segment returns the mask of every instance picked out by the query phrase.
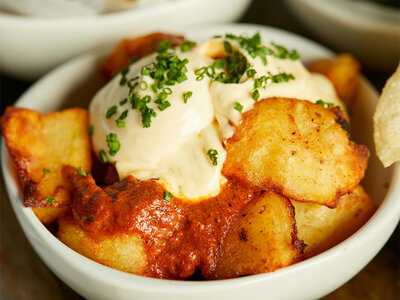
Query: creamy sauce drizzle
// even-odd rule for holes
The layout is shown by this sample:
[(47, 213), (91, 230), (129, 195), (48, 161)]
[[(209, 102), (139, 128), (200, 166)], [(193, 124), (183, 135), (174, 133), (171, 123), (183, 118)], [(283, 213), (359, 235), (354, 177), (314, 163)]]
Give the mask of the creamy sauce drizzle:
[[(177, 56), (181, 59), (187, 58), (187, 80), (170, 87), (173, 93), (167, 99), (172, 105), (163, 111), (159, 111), (153, 102), (148, 105), (157, 112), (157, 117), (152, 119), (151, 127), (143, 129), (140, 112), (131, 109), (129, 101), (121, 107), (118, 103), (128, 96), (129, 87), (118, 85), (122, 75), (117, 76), (95, 95), (89, 107), (91, 122), (94, 127), (93, 144), (95, 151), (108, 150), (106, 136), (110, 133), (116, 133), (121, 144), (120, 150), (113, 156), (108, 156), (110, 162), (115, 163), (120, 179), (131, 175), (141, 180), (155, 179), (176, 197), (194, 201), (209, 198), (218, 194), (226, 180), (221, 173), (226, 154), (223, 145), (225, 140), (232, 136), (235, 125), (239, 124), (242, 114), (233, 108), (237, 101), (243, 106), (242, 113), (252, 109), (255, 103), (252, 97), (254, 79), (244, 74), (238, 83), (230, 83), (226, 84), (212, 80), (206, 76), (201, 80), (196, 80), (195, 70), (211, 65), (215, 58), (224, 55), (223, 39), (213, 39), (193, 48), (190, 52), (182, 53), (177, 49)], [(260, 99), (271, 97), (287, 97), (307, 100), (315, 102), (320, 99), (343, 107), (331, 83), (322, 75), (310, 73), (299, 60), (282, 59), (267, 55), (268, 64), (264, 65), (260, 57), (253, 58), (233, 40), (232, 45), (242, 53), (256, 72), (255, 79), (265, 75), (285, 72), (293, 75), (295, 79), (287, 82), (274, 83), (269, 81), (259, 89)], [(140, 96), (151, 95), (154, 99), (156, 95), (149, 87), (155, 82), (149, 77), (140, 75), (140, 69), (154, 61), (156, 55), (152, 54), (131, 65), (127, 78), (140, 77), (139, 82), (145, 81), (149, 89), (139, 91)], [(105, 119), (106, 112), (112, 105), (118, 105), (116, 116), (129, 109), (125, 127), (116, 127), (115, 118)], [(218, 163), (215, 167), (207, 154), (208, 148), (217, 150)], [(193, 91), (192, 95), (185, 105), (182, 95), (188, 91)]]

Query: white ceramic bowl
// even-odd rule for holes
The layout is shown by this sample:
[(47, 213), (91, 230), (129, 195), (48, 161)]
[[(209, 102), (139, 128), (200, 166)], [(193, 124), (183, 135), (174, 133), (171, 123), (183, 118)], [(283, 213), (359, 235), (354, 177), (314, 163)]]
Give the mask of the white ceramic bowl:
[(375, 3), (371, 1), (329, 0), (285, 0), (292, 11), (307, 28), (320, 40), (334, 48), (340, 51), (346, 51), (352, 53), (365, 64), (377, 69), (388, 72), (393, 72), (397, 66), (400, 58), (400, 9), (393, 8)]
[(170, 0), (150, 6), (146, 6), (126, 11), (90, 16), (71, 18), (54, 18), (30, 17), (0, 12), (0, 69), (9, 75), (21, 79), (32, 80), (44, 74), (62, 62), (86, 51), (94, 49), (104, 44), (114, 43), (127, 36), (133, 36), (152, 31), (160, 30), (167, 26), (179, 26), (183, 28), (189, 25), (229, 22), (235, 21), (240, 18), (250, 4), (252, 0)]
[[(344, 242), (317, 256), (307, 260), (271, 273), (226, 280), (202, 282), (190, 281), (176, 281), (147, 278), (129, 274), (109, 268), (88, 259), (75, 252), (63, 244), (42, 225), (31, 210), (23, 206), (17, 182), (3, 143), (2, 148), (3, 173), (10, 200), (19, 221), (30, 243), (49, 268), (69, 286), (88, 299), (162, 299), (167, 300), (194, 299), (315, 299), (333, 291), (351, 278), (365, 266), (377, 253), (385, 243), (393, 231), (400, 217), (400, 164), (385, 170), (375, 156), (372, 138), (372, 116), (377, 100), (377, 93), (366, 80), (362, 78), (358, 104), (353, 115), (353, 130), (356, 141), (368, 145), (372, 155), (366, 177), (362, 183), (379, 207), (374, 216), (356, 233)], [(85, 55), (71, 61), (51, 72), (35, 84), (18, 100), (17, 105), (36, 109), (45, 112), (79, 104), (85, 105), (101, 84), (98, 68), (100, 55), (95, 53)], [(297, 48), (304, 62), (317, 58), (329, 56), (333, 53), (320, 46), (301, 37), (276, 29), (252, 25), (227, 25), (206, 26), (200, 29), (188, 28), (174, 32), (184, 34), (191, 39), (202, 40), (217, 34), (229, 32), (239, 34), (260, 32), (264, 41), (275, 41), (292, 48)], [(390, 182), (389, 190), (384, 188), (385, 182)]]

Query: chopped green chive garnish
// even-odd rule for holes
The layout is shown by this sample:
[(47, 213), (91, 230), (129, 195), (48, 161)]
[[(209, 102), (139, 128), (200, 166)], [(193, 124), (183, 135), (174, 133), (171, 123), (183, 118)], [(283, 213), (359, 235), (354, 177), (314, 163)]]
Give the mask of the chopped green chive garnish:
[(284, 59), (288, 58), (294, 60), (299, 59), (299, 53), (295, 50), (289, 51), (284, 47), (280, 45), (273, 43), (272, 44), (276, 49), (277, 51), (264, 46), (261, 43), (261, 38), (259, 32), (249, 38), (242, 36), (238, 36), (231, 34), (226, 34), (225, 38), (238, 41), (241, 47), (247, 51), (252, 58), (260, 57), (265, 66), (267, 63), (266, 55), (272, 55), (279, 58)]
[(156, 117), (157, 115), (154, 111), (154, 110), (146, 106), (142, 108), (141, 107), (140, 111), (142, 114), (142, 124), (144, 128), (149, 128), (151, 125), (151, 119), (152, 117)]
[(90, 173), (86, 173), (82, 168), (83, 167), (78, 167), (80, 168), (76, 169), (77, 173), (82, 176), (88, 176), (92, 175)]
[(232, 49), (231, 45), (228, 41), (224, 41), (224, 48), (227, 53), (232, 53)]
[(246, 73), (246, 74), (249, 78), (253, 78), (255, 76), (256, 72), (254, 69), (248, 69)]
[(222, 69), (226, 67), (227, 63), (228, 62), (226, 58), (220, 58), (222, 59), (218, 59), (214, 61), (212, 66), (217, 69)]
[(51, 204), (53, 204), (55, 202), (55, 198), (46, 196), (45, 200), (47, 200), (45, 201)]
[(146, 82), (145, 81), (141, 81), (139, 85), (139, 89), (144, 90), (146, 90), (148, 86)]
[(159, 43), (157, 51), (158, 53), (162, 53), (167, 51), (167, 50), (171, 49), (172, 41), (170, 40), (165, 40), (167, 41), (163, 41)]
[(265, 84), (266, 82), (269, 78), (270, 77), (263, 76), (259, 78), (256, 78), (254, 81), (253, 88), (256, 89), (262, 87), (263, 82), (263, 80)]
[(51, 172), (50, 169), (44, 168), (43, 169), (43, 173), (48, 174), (52, 173)]
[[(223, 83), (238, 83), (243, 75), (249, 67), (247, 60), (243, 54), (236, 50), (223, 58), (214, 61), (214, 63), (210, 66), (206, 66), (196, 70), (194, 75), (197, 75), (196, 80), (200, 81), (206, 76), (210, 77), (216, 81)], [(218, 73), (215, 69), (224, 69), (224, 71)], [(231, 44), (228, 42), (229, 46)]]
[(129, 67), (126, 67), (121, 70), (121, 73), (124, 77), (129, 71)]
[(127, 117), (128, 111), (129, 110), (126, 110), (122, 112), (120, 116), (116, 119), (116, 123), (118, 127), (125, 127), (125, 125), (126, 125), (124, 121), (121, 120), (123, 120)]
[(114, 133), (110, 133), (106, 138), (107, 144), (109, 148), (109, 149), (108, 153), (112, 156), (115, 156), (118, 151), (119, 151), (120, 147), (120, 143), (117, 139), (117, 135)]
[(247, 38), (243, 36), (238, 36), (231, 34), (226, 34), (226, 38), (229, 39), (238, 41), (241, 47), (247, 51), (252, 58), (259, 56), (263, 62), (264, 66), (265, 65), (267, 64), (266, 55), (270, 54), (271, 50), (261, 44), (261, 38), (259, 33), (256, 33), (255, 35), (249, 38)]
[(239, 102), (235, 102), (234, 107), (234, 109), (241, 113), (243, 109), (243, 104), (242, 106)]
[[(144, 128), (150, 127), (152, 118), (156, 117), (157, 115), (154, 109), (148, 107), (148, 105), (153, 99), (159, 110), (162, 111), (171, 106), (170, 102), (165, 100), (172, 93), (172, 89), (168, 87), (184, 81), (188, 79), (185, 73), (188, 71), (186, 65), (188, 63), (188, 59), (180, 59), (176, 54), (176, 49), (172, 48), (172, 42), (169, 40), (159, 43), (157, 51), (158, 55), (155, 57), (155, 61), (141, 68), (140, 73), (143, 76), (147, 76), (154, 80), (154, 82), (150, 87), (152, 92), (156, 95), (154, 100), (151, 95), (146, 95), (141, 98), (138, 93), (138, 89), (147, 91), (148, 85), (145, 81), (137, 82), (133, 85), (129, 85), (129, 100), (132, 106), (132, 109), (136, 109), (141, 113), (142, 119), (142, 124)], [(187, 41), (181, 44), (181, 50), (184, 52), (195, 46), (194, 42)], [(116, 121), (118, 127), (125, 127), (125, 122), (122, 122), (123, 118), (120, 117)]]
[(122, 86), (126, 84), (128, 82), (126, 76), (129, 71), (129, 67), (125, 67), (127, 68), (122, 69), (121, 74), (122, 77), (121, 78), (119, 84)]
[(258, 101), (260, 96), (259, 91), (256, 89), (255, 89), (252, 94), (252, 97), (254, 101)]
[(186, 104), (188, 99), (192, 96), (193, 92), (192, 94), (192, 91), (187, 91), (187, 92), (183, 94), (184, 103)]
[(292, 60), (296, 60), (300, 58), (299, 53), (295, 50), (290, 51), (285, 48), (284, 46), (276, 44), (277, 43), (271, 43), (278, 51), (278, 53), (274, 53), (274, 57), (275, 56), (281, 59), (286, 59), (288, 58)]
[(122, 77), (119, 83), (122, 87), (127, 81), (126, 77)]
[(165, 101), (161, 103), (158, 105), (159, 110), (162, 111), (169, 107), (170, 106), (171, 106), (170, 102), (169, 101)]
[(121, 119), (118, 119), (114, 122), (116, 122), (117, 127), (125, 127), (126, 125), (126, 123), (125, 122), (120, 120)]
[(288, 52), (286, 48), (280, 45), (274, 43), (270, 43), (277, 48), (278, 52), (276, 55), (278, 58), (284, 59), (288, 56)]
[(88, 136), (92, 136), (94, 132), (94, 126), (92, 125), (90, 125), (87, 130), (88, 134)]
[(288, 74), (285, 72), (274, 75), (270, 74), (270, 79), (275, 83), (288, 82), (289, 80), (293, 80), (295, 79), (293, 75), (292, 74)]
[(172, 92), (171, 88), (167, 87), (168, 88), (164, 88), (163, 91), (164, 93), (168, 95), (172, 94)]
[(336, 106), (332, 103), (329, 103), (322, 100), (318, 100), (317, 102), (316, 100), (316, 104), (323, 106), (329, 109), (333, 108), (334, 107)]
[[(269, 82), (276, 83), (286, 82), (290, 80), (294, 80), (295, 78), (292, 74), (288, 74), (285, 72), (284, 72), (274, 75), (270, 73), (269, 72), (269, 76), (264, 76), (266, 75), (254, 79), (254, 83), (253, 86), (254, 90), (264, 86)], [(254, 95), (255, 90), (252, 94)], [(257, 101), (254, 97), (252, 98)]]
[(147, 76), (146, 75), (148, 76), (150, 73), (149, 69), (146, 67), (142, 67), (141, 71), (141, 75)]
[(103, 163), (107, 163), (108, 161), (108, 159), (105, 151), (104, 150), (100, 150), (98, 154), (99, 154), (100, 159)]
[(122, 100), (119, 102), (119, 105), (122, 106), (127, 103), (128, 99), (126, 98)]
[(138, 82), (135, 82), (141, 77), (137, 76), (131, 79), (127, 82), (128, 87), (132, 89), (133, 88), (135, 88), (138, 84)]
[(155, 103), (159, 103), (161, 100), (161, 102), (165, 100), (166, 98), (167, 100), (168, 94), (162, 91), (163, 92), (159, 93), (158, 98), (155, 102)]
[(300, 57), (299, 53), (295, 50), (292, 50), (292, 52), (290, 52), (289, 57), (291, 60), (298, 60)]
[(213, 165), (216, 166), (217, 166), (218, 162), (217, 164), (217, 157), (218, 153), (217, 150), (213, 149), (209, 149), (207, 152), (207, 154), (212, 162)]
[(229, 75), (227, 73), (223, 72), (219, 73), (214, 79), (215, 81), (223, 83), (228, 83), (229, 81)]
[(164, 191), (164, 200), (169, 201), (173, 198), (175, 197), (169, 192), (167, 191)]
[(117, 110), (117, 106), (115, 105), (111, 107), (107, 110), (106, 114), (106, 118), (108, 119), (115, 114), (116, 114)]
[(180, 83), (188, 79), (188, 77), (187, 76), (183, 74), (183, 75), (178, 76), (176, 79), (177, 82)]
[(180, 45), (180, 48), (182, 52), (187, 52), (192, 48), (195, 46), (196, 46), (196, 42), (190, 41), (186, 41), (184, 42)]
[(118, 118), (120, 120), (122, 120), (126, 118), (128, 113), (128, 110), (125, 110), (125, 112), (124, 110)]

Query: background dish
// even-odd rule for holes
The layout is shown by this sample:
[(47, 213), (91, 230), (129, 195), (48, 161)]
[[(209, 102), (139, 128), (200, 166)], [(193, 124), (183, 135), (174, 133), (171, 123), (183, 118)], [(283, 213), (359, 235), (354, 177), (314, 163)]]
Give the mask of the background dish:
[[(394, 168), (384, 170), (373, 154), (368, 172), (363, 184), (377, 204), (383, 202), (374, 217), (357, 233), (343, 243), (316, 257), (273, 273), (213, 282), (183, 282), (160, 280), (140, 277), (113, 270), (93, 262), (72, 251), (51, 235), (36, 218), (31, 210), (23, 207), (19, 197), (17, 183), (11, 175), (3, 144), (2, 155), (4, 176), (12, 204), (19, 220), (29, 240), (40, 256), (57, 275), (73, 288), (87, 298), (106, 299), (110, 297), (125, 299), (133, 296), (151, 299), (162, 295), (163, 299), (184, 299), (188, 297), (196, 299), (229, 297), (233, 299), (247, 297), (253, 299), (269, 297), (272, 299), (283, 298), (307, 299), (320, 297), (341, 285), (357, 273), (380, 249), (392, 232), (399, 218), (400, 212), (400, 204), (397, 200), (400, 194), (400, 172), (398, 163)], [(96, 69), (99, 59), (98, 54), (90, 54), (74, 60), (52, 72), (36, 84), (18, 101), (18, 105), (37, 109), (43, 112), (60, 108), (66, 105), (70, 106), (86, 103), (101, 84)], [(172, 31), (185, 34), (188, 38), (199, 40), (207, 38), (217, 33), (232, 32), (237, 34), (260, 31), (265, 41), (273, 40), (292, 48), (297, 48), (304, 61), (330, 55), (329, 51), (301, 37), (271, 28), (247, 25), (216, 25), (197, 30), (193, 28)], [(355, 126), (353, 131), (357, 141), (366, 144), (372, 149), (372, 115), (377, 99), (377, 94), (367, 81), (363, 80), (358, 103), (353, 118)], [(385, 198), (386, 191), (382, 185), (391, 179), (392, 183)]]
[(370, 1), (362, 1), (340, 0), (331, 1), (323, 0), (285, 0), (291, 10), (294, 14), (307, 28), (311, 32), (321, 41), (333, 48), (339, 51), (344, 51), (353, 53), (359, 60), (371, 67), (388, 72), (394, 72), (400, 58), (400, 9)]
[(53, 19), (49, 18), (29, 17), (0, 12), (0, 36), (3, 44), (0, 50), (0, 69), (11, 76), (26, 80), (35, 79), (44, 74), (62, 62), (86, 51), (95, 49), (100, 46), (106, 44), (110, 45), (119, 41), (126, 36), (133, 36), (148, 32), (159, 30), (167, 26), (179, 26), (183, 28), (190, 25), (211, 23), (232, 22), (240, 18), (250, 4), (252, 0), (175, 0), (125, 11), (77, 18), (63, 18)]

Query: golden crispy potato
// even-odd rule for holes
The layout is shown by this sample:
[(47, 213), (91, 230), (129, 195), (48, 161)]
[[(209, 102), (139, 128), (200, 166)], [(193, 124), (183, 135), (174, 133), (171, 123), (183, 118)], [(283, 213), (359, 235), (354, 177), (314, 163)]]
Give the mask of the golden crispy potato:
[[(91, 166), (91, 150), (90, 141), (87, 133), (88, 123), (88, 114), (86, 110), (77, 108), (42, 115), (35, 111), (16, 107), (8, 107), (1, 120), (2, 133), (11, 158), (15, 165), (23, 191), (25, 205), (32, 207), (67, 207), (71, 199), (61, 172), (62, 165), (70, 165), (76, 168), (81, 167), (85, 172), (90, 172)], [(41, 220), (47, 222), (56, 218), (58, 214), (56, 209), (36, 209), (35, 212)], [(66, 209), (59, 209), (60, 216), (64, 213)]]
[(359, 83), (358, 77), (360, 73), (361, 66), (354, 57), (349, 54), (345, 53), (337, 55), (334, 59), (322, 59), (315, 61), (308, 66), (308, 69), (312, 72), (320, 73), (326, 76), (332, 83), (340, 99), (350, 108), (351, 108), (355, 100), (357, 94)]
[(140, 237), (136, 234), (116, 233), (110, 236), (98, 234), (100, 236), (93, 237), (83, 230), (75, 220), (71, 217), (67, 217), (58, 220), (59, 228), (57, 236), (62, 242), (77, 252), (101, 264), (126, 272), (142, 275), (147, 265), (147, 258)]
[(102, 67), (102, 71), (105, 77), (109, 79), (115, 74), (119, 72), (124, 68), (130, 65), (130, 64), (133, 59), (137, 60), (146, 55), (148, 55), (156, 51), (160, 42), (168, 40), (171, 40), (173, 46), (177, 45), (185, 39), (181, 36), (166, 34), (158, 32), (143, 36), (132, 39), (125, 39), (120, 42), (115, 49), (111, 55), (107, 58)]
[(212, 278), (217, 279), (230, 278), (247, 275), (269, 272), (289, 265), (301, 259), (304, 244), (297, 238), (293, 207), (290, 201), (276, 193), (272, 192), (266, 192), (260, 198), (256, 199), (248, 204), (237, 221), (232, 226), (224, 242), (225, 247), (219, 260), (214, 275), (213, 273)]
[(32, 207), (32, 209), (35, 214), (40, 221), (44, 224), (48, 224), (67, 214), (71, 208), (67, 207)]
[(372, 215), (375, 211), (376, 207), (360, 185), (350, 193), (341, 197), (339, 201), (339, 205), (333, 210), (322, 205), (292, 201), (295, 208), (295, 215), (298, 232), (298, 237), (304, 241), (307, 246), (304, 251), (305, 257), (310, 257), (327, 250), (337, 244), (343, 241), (359, 229)]
[(254, 109), (243, 114), (241, 122), (235, 129), (234, 135), (229, 139), (226, 147), (227, 157), (223, 167), (223, 174), (227, 177), (238, 181), (250, 187), (278, 192), (288, 198), (300, 201), (324, 204), (330, 207), (335, 207), (338, 198), (354, 189), (363, 177), (366, 169), (369, 155), (368, 149), (362, 145), (356, 145), (349, 140), (347, 133), (336, 120), (335, 112), (316, 104), (302, 100), (282, 98), (269, 98), (257, 102)]

